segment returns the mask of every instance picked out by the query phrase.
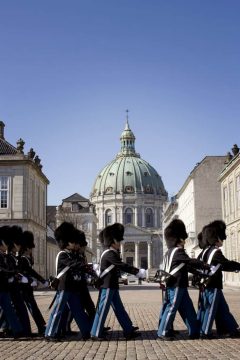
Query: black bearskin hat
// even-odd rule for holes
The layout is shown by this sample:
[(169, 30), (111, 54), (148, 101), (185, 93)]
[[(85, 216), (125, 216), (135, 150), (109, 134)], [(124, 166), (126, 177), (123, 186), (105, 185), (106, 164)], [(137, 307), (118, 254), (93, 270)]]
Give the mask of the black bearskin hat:
[(225, 223), (221, 220), (216, 220), (205, 226), (202, 233), (203, 233), (203, 241), (209, 244), (210, 245), (215, 245), (218, 241), (219, 239), (223, 241), (224, 240), (226, 239), (226, 232), (225, 234), (226, 227)]
[(104, 244), (103, 231), (103, 229), (99, 234), (99, 236), (98, 237), (101, 244)]
[(170, 248), (174, 247), (182, 241), (180, 240), (185, 240), (188, 236), (187, 232), (186, 231), (185, 225), (182, 220), (178, 219), (173, 219), (170, 224), (166, 227), (164, 231), (164, 235), (167, 247)]
[(11, 226), (9, 230), (9, 242), (8, 247), (10, 251), (13, 249), (15, 243), (17, 245), (22, 245), (22, 237), (23, 231), (21, 227), (16, 225), (12, 226)]
[(220, 220), (216, 220), (210, 223), (210, 225), (214, 227), (216, 227), (216, 228), (218, 235), (219, 239), (223, 241), (224, 240), (226, 240), (226, 225), (224, 221)]
[(198, 241), (198, 245), (200, 249), (205, 249), (209, 244), (206, 240), (205, 236), (203, 239), (203, 232), (206, 226), (204, 226), (202, 230), (197, 236)]
[(85, 233), (82, 231), (78, 229), (75, 229), (74, 234), (72, 241), (73, 242), (78, 244), (82, 247), (87, 246), (88, 242), (87, 244)]
[(10, 227), (8, 226), (4, 226), (0, 227), (0, 245), (1, 245), (3, 241), (8, 247), (10, 240), (9, 235), (10, 231)]
[(100, 232), (99, 237), (100, 242), (104, 245), (108, 247), (110, 247), (115, 241), (119, 242), (123, 240), (124, 231), (124, 227), (122, 224), (118, 223), (113, 223), (115, 224), (111, 225), (108, 226)]
[(55, 238), (60, 248), (60, 249), (64, 249), (68, 244), (70, 242), (74, 242), (74, 236), (76, 236), (75, 230), (76, 230), (73, 224), (69, 222), (64, 222), (59, 226), (57, 227), (54, 233)]
[(36, 248), (35, 247), (34, 240), (34, 236), (32, 232), (30, 231), (24, 231), (22, 235), (22, 248), (23, 250), (28, 249)]

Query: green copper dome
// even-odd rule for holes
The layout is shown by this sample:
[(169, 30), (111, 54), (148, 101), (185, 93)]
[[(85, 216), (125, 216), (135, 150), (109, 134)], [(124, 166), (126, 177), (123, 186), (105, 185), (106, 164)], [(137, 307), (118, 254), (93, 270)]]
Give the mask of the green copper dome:
[(120, 139), (121, 141), (121, 151), (117, 154), (116, 158), (103, 168), (97, 177), (92, 190), (91, 197), (108, 194), (129, 194), (133, 193), (144, 194), (150, 194), (166, 196), (167, 194), (160, 176), (154, 168), (147, 162), (140, 157), (140, 155), (135, 152), (135, 137), (129, 126), (128, 119), (126, 125)]

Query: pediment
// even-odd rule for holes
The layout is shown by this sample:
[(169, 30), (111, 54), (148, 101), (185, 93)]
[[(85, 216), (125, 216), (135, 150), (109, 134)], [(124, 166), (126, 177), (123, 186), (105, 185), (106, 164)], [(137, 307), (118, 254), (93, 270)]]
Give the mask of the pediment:
[(141, 228), (133, 225), (131, 224), (127, 224), (129, 225), (125, 225), (124, 239), (127, 240), (128, 240), (134, 237), (135, 238), (139, 238), (139, 239), (144, 237), (147, 238), (151, 238), (153, 234), (152, 232), (146, 229)]

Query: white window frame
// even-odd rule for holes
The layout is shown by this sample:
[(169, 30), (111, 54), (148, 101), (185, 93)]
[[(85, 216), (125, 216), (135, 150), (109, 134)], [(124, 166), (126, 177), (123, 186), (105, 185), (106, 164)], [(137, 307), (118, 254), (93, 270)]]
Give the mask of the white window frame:
[[(0, 209), (8, 209), (9, 207), (9, 201), (10, 183), (10, 177), (5, 175), (1, 175), (0, 178)], [(3, 193), (5, 194), (6, 192), (6, 199), (5, 197), (6, 205), (7, 206), (2, 206), (3, 197)], [(3, 179), (5, 180), (6, 178), (6, 188), (2, 187), (3, 185), (2, 186)]]
[(236, 177), (236, 195), (237, 209), (240, 209), (240, 175), (239, 173)]
[(111, 209), (107, 209), (105, 213), (105, 222), (106, 226), (109, 225), (111, 225), (113, 221), (113, 213)]
[(223, 194), (224, 210), (224, 216), (227, 217), (228, 215), (228, 190), (226, 186), (223, 189)]
[(234, 214), (234, 185), (232, 180), (229, 184), (229, 196), (230, 200), (229, 198), (230, 204), (230, 215)]

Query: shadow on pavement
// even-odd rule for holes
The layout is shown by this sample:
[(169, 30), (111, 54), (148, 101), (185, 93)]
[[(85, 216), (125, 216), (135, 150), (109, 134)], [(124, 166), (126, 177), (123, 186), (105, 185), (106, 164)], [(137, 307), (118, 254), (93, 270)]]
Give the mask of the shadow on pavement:
[(159, 292), (160, 288), (159, 285), (154, 286), (146, 285), (124, 285), (120, 287), (120, 291), (127, 290), (134, 290), (138, 291), (143, 290), (158, 290)]

